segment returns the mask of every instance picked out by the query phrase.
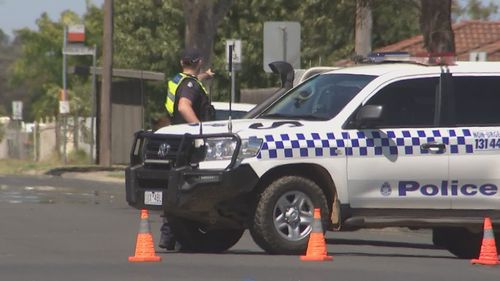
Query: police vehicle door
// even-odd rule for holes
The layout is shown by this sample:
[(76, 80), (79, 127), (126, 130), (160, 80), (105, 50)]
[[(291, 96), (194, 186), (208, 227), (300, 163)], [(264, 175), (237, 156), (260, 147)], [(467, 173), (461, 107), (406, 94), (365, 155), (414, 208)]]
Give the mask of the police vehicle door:
[(447, 209), (451, 208), (451, 200), (446, 194), (446, 190), (442, 190), (448, 179), (448, 152), (447, 148), (449, 137), (454, 132), (437, 126), (436, 109), (439, 84), (439, 76), (394, 81), (385, 86), (369, 98), (366, 104), (383, 106), (382, 118), (369, 125), (366, 129), (360, 128), (349, 131), (351, 151), (347, 152), (347, 168), (350, 204), (352, 208), (432, 208)]
[(458, 148), (450, 150), (450, 178), (452, 201), (452, 209), (481, 209), (485, 210), (500, 209), (500, 197), (499, 193), (500, 179), (500, 76), (461, 76), (453, 75), (454, 110), (455, 122), (458, 131), (463, 131), (463, 135), (457, 137)]

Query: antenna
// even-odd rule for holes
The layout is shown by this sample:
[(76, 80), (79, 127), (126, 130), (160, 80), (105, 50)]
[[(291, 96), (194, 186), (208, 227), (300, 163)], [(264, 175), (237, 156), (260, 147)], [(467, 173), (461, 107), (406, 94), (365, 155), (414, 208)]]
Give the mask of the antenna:
[(229, 51), (228, 66), (229, 71), (231, 80), (231, 92), (229, 102), (229, 112), (228, 125), (228, 129), (229, 133), (232, 133), (232, 99), (235, 93), (235, 71), (233, 65), (233, 54), (235, 45), (234, 41), (229, 47)]

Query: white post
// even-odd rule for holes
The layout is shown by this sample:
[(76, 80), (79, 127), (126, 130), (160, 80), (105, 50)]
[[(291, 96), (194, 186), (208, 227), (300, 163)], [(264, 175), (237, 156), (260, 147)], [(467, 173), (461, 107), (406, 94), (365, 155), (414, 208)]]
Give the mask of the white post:
[(91, 123), (91, 132), (90, 153), (90, 164), (94, 164), (95, 163), (94, 158), (94, 151), (95, 135), (94, 130), (95, 126), (94, 124), (96, 112), (96, 49), (96, 45), (94, 45), (93, 56), (92, 87), (92, 96)]
[[(67, 40), (67, 26), (64, 26), (63, 45), (63, 75), (62, 73), (63, 81), (63, 97), (62, 97), (65, 101), (66, 97), (67, 86), (66, 81), (66, 72), (67, 72), (66, 68), (67, 64), (66, 60), (66, 56), (65, 52)], [(63, 121), (63, 155), (64, 163), (66, 166), (67, 162), (66, 150), (67, 134), (67, 125), (66, 114), (61, 114)]]

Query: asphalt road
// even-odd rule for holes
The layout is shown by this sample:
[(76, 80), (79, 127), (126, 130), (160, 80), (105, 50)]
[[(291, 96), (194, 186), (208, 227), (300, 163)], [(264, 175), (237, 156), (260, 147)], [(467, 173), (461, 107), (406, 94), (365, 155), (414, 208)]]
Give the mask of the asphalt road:
[[(133, 255), (139, 223), (139, 211), (128, 207), (124, 200), (124, 187), (122, 183), (107, 183), (94, 181), (90, 174), (86, 180), (55, 177), (0, 177), (0, 280), (10, 281), (105, 280), (235, 280), (246, 281), (269, 280), (419, 280), (500, 280), (500, 266), (494, 267), (471, 265), (468, 260), (457, 259), (444, 250), (434, 248), (431, 242), (430, 231), (413, 231), (401, 229), (367, 230), (352, 232), (331, 232), (327, 233), (328, 253), (334, 257), (332, 262), (303, 262), (296, 256), (276, 256), (268, 255), (255, 245), (247, 233), (236, 246), (225, 254), (199, 254), (169, 253), (156, 249), (163, 260), (158, 263), (128, 263), (128, 256)], [(158, 237), (161, 220), (158, 213), (151, 213), (150, 222), (156, 242)]]

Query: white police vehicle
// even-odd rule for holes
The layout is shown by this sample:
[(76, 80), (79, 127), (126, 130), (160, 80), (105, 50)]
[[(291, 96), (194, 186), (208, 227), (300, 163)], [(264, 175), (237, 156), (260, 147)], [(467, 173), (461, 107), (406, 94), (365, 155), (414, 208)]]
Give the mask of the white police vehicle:
[(304, 253), (313, 220), (313, 208), (320, 208), (325, 229), (351, 230), (363, 228), (401, 227), (433, 229), (433, 243), (446, 248), (459, 257), (469, 258), (477, 255), (481, 244), (483, 218), (487, 216), (500, 226), (500, 62), (458, 62), (451, 65), (426, 65), (397, 62), (348, 67), (317, 75), (292, 89), (253, 119), (234, 120), (229, 131), (227, 121), (165, 127), (155, 132), (138, 132), (126, 174), (127, 202), (137, 208), (164, 209), (184, 248), (193, 251), (217, 252), (226, 250), (237, 242), (245, 229), (249, 229), (254, 241), (270, 254)]

